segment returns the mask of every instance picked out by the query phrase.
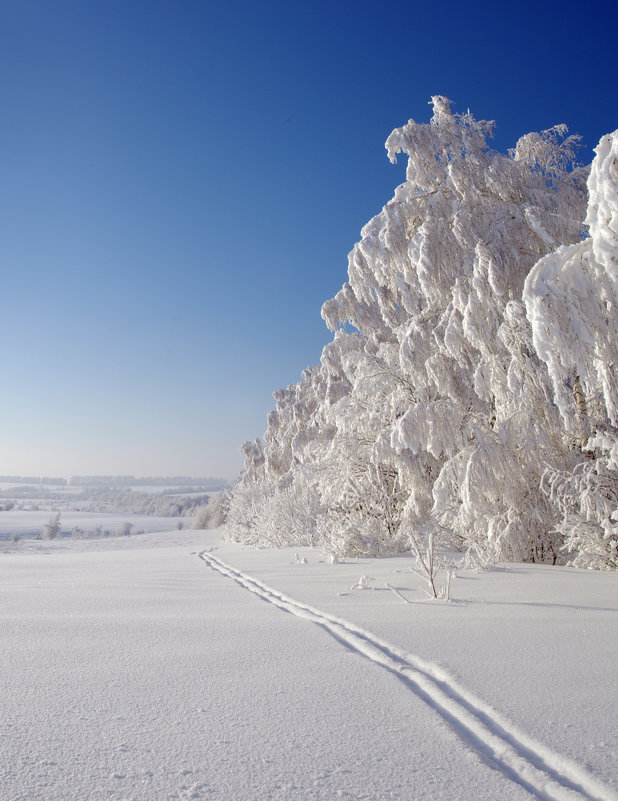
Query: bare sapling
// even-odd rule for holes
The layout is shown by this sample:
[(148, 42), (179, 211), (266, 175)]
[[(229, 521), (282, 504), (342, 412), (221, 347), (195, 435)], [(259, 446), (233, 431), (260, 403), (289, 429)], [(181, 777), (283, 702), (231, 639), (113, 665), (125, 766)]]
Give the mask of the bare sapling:
[[(437, 557), (434, 542), (434, 532), (430, 531), (427, 542), (427, 546), (424, 553), (420, 547), (415, 534), (410, 532), (411, 549), (415, 560), (415, 565), (411, 567), (411, 571), (417, 574), (427, 582), (428, 588), (421, 588), (430, 598), (448, 600), (450, 599), (450, 587), (453, 571), (453, 565)], [(440, 571), (446, 571), (446, 583), (438, 588), (437, 584), (437, 578)]]

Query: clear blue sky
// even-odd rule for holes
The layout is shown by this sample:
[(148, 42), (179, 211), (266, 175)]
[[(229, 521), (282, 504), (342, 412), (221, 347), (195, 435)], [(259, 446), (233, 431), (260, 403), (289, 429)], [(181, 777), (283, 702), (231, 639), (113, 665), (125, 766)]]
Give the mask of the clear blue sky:
[(239, 444), (262, 434), (274, 389), (297, 381), (304, 366), (317, 362), (330, 335), (320, 317), (320, 306), (346, 281), (347, 257), (365, 222), (377, 213), (403, 179), (405, 165), (391, 166), (382, 147), (390, 131), (410, 119), (429, 121), (429, 96), (442, 93), (455, 101), (454, 109), (497, 121), (496, 149), (507, 150), (522, 134), (564, 122), (584, 136), (587, 162), (600, 136), (618, 127), (616, 96), (616, 12), (609, 3), (570, 6), (553, 2), (350, 2), (215, 2), (188, 0), (5, 0), (0, 3), (0, 159), (2, 390), (0, 394), (0, 473), (67, 476), (79, 473), (177, 474), (235, 477), (241, 465)]

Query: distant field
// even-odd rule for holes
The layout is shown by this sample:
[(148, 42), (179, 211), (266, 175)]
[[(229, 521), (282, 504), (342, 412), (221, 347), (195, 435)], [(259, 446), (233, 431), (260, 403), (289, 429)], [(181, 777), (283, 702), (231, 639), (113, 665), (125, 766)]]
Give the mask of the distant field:
[[(61, 512), (61, 537), (70, 536), (76, 526), (84, 535), (89, 531), (94, 536), (99, 528), (102, 536), (114, 535), (123, 528), (125, 523), (132, 523), (132, 534), (149, 532), (172, 531), (180, 526), (187, 529), (191, 522), (191, 518), (183, 517), (159, 517), (143, 515), (79, 512)], [(0, 512), (0, 541), (11, 541), (14, 534), (24, 538), (33, 538), (42, 534), (45, 525), (55, 513), (49, 510), (39, 511), (12, 510)]]

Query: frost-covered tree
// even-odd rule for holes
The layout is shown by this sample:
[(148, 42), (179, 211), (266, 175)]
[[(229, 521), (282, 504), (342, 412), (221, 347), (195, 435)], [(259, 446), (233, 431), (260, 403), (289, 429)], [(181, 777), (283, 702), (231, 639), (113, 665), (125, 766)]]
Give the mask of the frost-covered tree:
[[(268, 505), (283, 492), (305, 499), (304, 541), (319, 542), (335, 553), (379, 553), (409, 548), (410, 534), (477, 551), (486, 560), (504, 558), (555, 562), (562, 554), (561, 512), (547, 489), (547, 466), (572, 473), (580, 456), (581, 436), (566, 424), (561, 403), (554, 400), (558, 372), (539, 343), (528, 295), (523, 303), (524, 284), (534, 265), (562, 247), (580, 248), (586, 202), (586, 170), (575, 165), (578, 137), (568, 136), (564, 125), (523, 137), (507, 156), (494, 152), (487, 143), (494, 124), (451, 112), (449, 100), (435, 96), (430, 124), (411, 122), (393, 132), (385, 144), (392, 161), (401, 153), (408, 156), (406, 179), (389, 203), (366, 225), (349, 258), (348, 279), (337, 296), (323, 305), (322, 315), (335, 337), (323, 352), (320, 365), (304, 372), (301, 382), (277, 393), (263, 441), (245, 445), (245, 469), (232, 494), (227, 526), (231, 536), (258, 544), (290, 541), (285, 532), (275, 533)], [(613, 390), (604, 389), (602, 374), (609, 345), (606, 338), (593, 394), (591, 377), (582, 369), (567, 378), (588, 419), (602, 394), (607, 407)], [(598, 205), (607, 217), (608, 200), (600, 189)], [(255, 534), (270, 520), (268, 537)]]
[(567, 433), (577, 448), (577, 463), (569, 465), (548, 464), (543, 475), (543, 487), (562, 517), (558, 529), (565, 539), (565, 549), (572, 554), (576, 565), (616, 569), (618, 565), (618, 390), (616, 375), (618, 354), (618, 131), (601, 138), (588, 182), (590, 196), (586, 220), (591, 236), (575, 245), (561, 247), (539, 261), (527, 278), (524, 297), (532, 328), (535, 348), (547, 367), (552, 384), (553, 396)]
[(492, 549), (497, 557), (554, 558), (550, 541), (547, 555), (538, 543), (549, 536), (550, 520), (542, 513), (533, 532), (521, 522), (521, 509), (530, 506), (543, 513), (548, 505), (538, 487), (540, 474), (530, 475), (519, 442), (533, 437), (526, 414), (512, 402), (516, 360), (524, 376), (534, 357), (520, 302), (525, 277), (536, 261), (559, 243), (578, 240), (585, 203), (584, 172), (570, 168), (577, 142), (562, 127), (523, 138), (508, 157), (495, 153), (486, 144), (493, 124), (476, 121), (470, 114), (452, 115), (449, 101), (436, 96), (431, 124), (410, 123), (392, 133), (386, 144), (392, 160), (401, 152), (408, 155), (407, 179), (384, 210), (365, 227), (362, 239), (350, 254), (348, 283), (322, 310), (329, 327), (350, 323), (363, 337), (365, 358), (351, 396), (373, 409), (373, 460), (393, 466), (407, 497), (401, 518), (413, 529), (425, 528), (429, 520), (444, 525), (463, 544)]
[(61, 530), (60, 513), (58, 513), (53, 516), (50, 519), (44, 526), (42, 534), (42, 539), (50, 540), (54, 539), (59, 536)]
[(216, 529), (222, 526), (225, 521), (229, 504), (229, 493), (227, 489), (215, 494), (209, 498), (207, 503), (199, 507), (196, 512), (191, 524), (191, 529)]
[(589, 180), (590, 201), (586, 221), (592, 236), (576, 244), (559, 248), (538, 262), (528, 277), (524, 297), (529, 318), (532, 324), (535, 349), (547, 366), (553, 385), (554, 396), (566, 428), (576, 436), (585, 437), (602, 425), (618, 426), (618, 383), (615, 376), (615, 367), (618, 361), (618, 133), (604, 137), (599, 145)]

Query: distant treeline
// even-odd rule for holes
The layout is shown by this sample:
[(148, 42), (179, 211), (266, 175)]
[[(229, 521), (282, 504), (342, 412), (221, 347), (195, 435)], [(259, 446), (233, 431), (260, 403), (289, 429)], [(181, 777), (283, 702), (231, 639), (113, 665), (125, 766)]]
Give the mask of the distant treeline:
[(198, 487), (212, 491), (218, 491), (230, 486), (230, 482), (222, 478), (177, 476), (165, 477), (145, 477), (137, 478), (133, 476), (72, 476), (67, 483), (74, 486), (106, 486), (110, 487), (143, 486), (179, 486)]
[(45, 484), (61, 486), (67, 485), (67, 480), (63, 478), (23, 476), (5, 475), (0, 475), (0, 482), (5, 483), (20, 483), (32, 485), (33, 484)]
[(156, 493), (136, 491), (132, 488), (86, 487), (76, 493), (24, 485), (22, 487), (8, 489), (0, 491), (0, 512), (13, 510), (38, 511), (47, 510), (55, 512), (81, 512), (115, 514), (135, 514), (162, 517), (193, 516), (198, 509), (207, 505), (211, 493), (202, 491), (198, 493), (188, 493), (167, 491)]
[(0, 482), (7, 483), (38, 485), (101, 487), (155, 486), (198, 487), (203, 490), (216, 492), (229, 487), (229, 482), (223, 478), (178, 476), (166, 477), (145, 477), (137, 478), (133, 476), (73, 476), (69, 479), (53, 477), (41, 477), (5, 475), (0, 477)]

